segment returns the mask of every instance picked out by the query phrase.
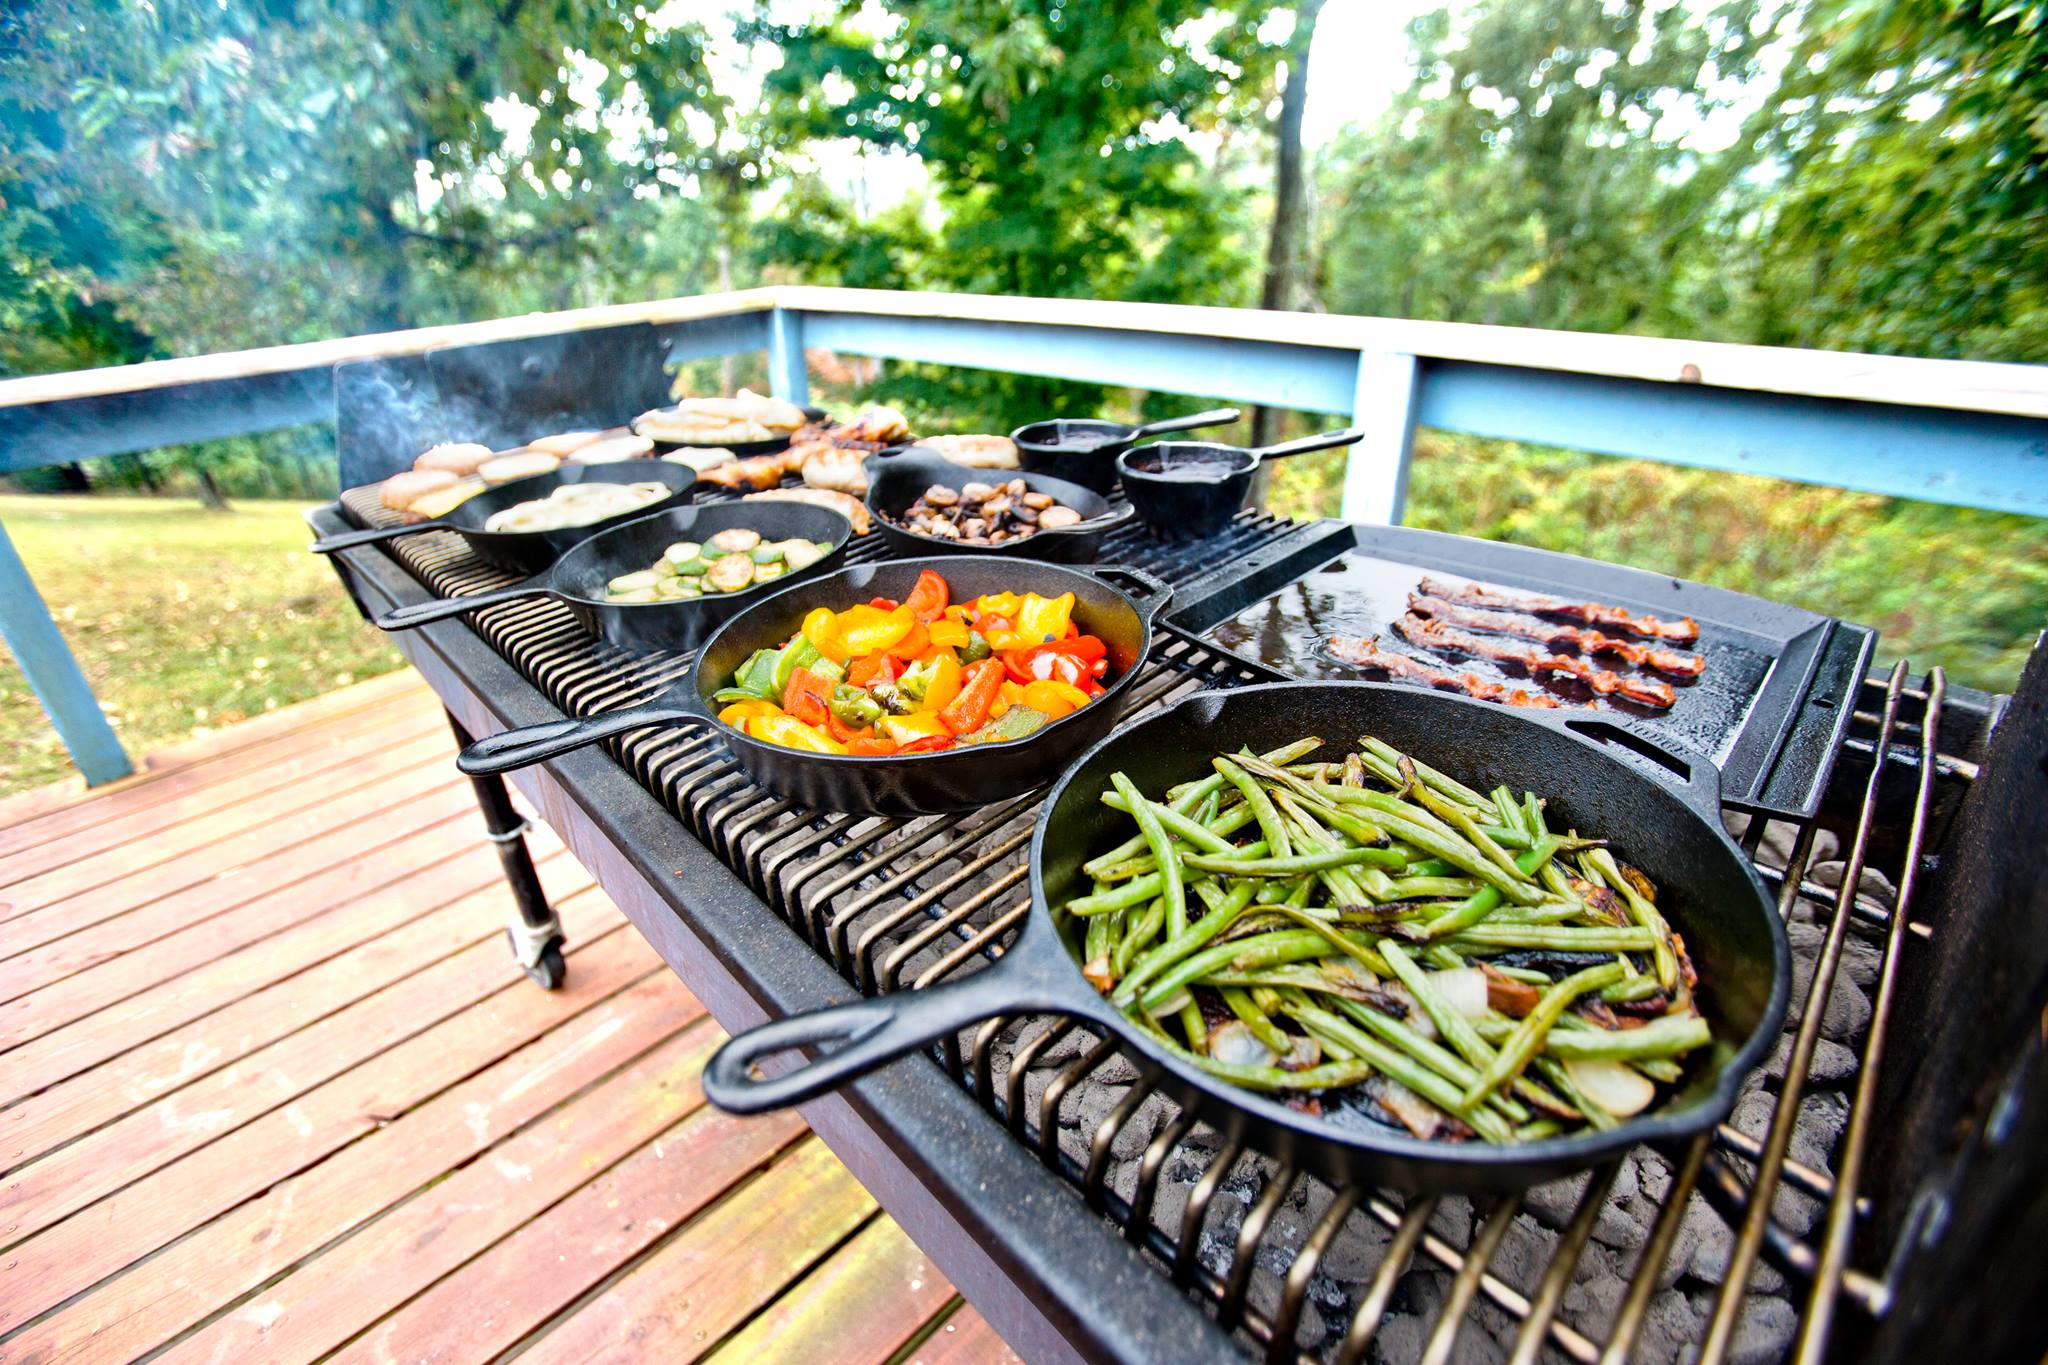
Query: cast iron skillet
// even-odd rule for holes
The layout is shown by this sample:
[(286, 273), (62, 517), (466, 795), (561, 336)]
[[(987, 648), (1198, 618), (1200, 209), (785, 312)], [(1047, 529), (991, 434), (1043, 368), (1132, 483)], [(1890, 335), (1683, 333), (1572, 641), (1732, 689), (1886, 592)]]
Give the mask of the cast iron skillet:
[[(1113, 507), (1106, 497), (1080, 485), (1046, 475), (974, 468), (947, 461), (936, 452), (910, 445), (897, 454), (871, 456), (864, 463), (870, 486), (865, 501), (877, 528), (899, 553), (998, 556), (1067, 564), (1094, 562), (1104, 536), (1133, 517), (1131, 507)], [(965, 544), (910, 530), (896, 521), (934, 483), (957, 489), (970, 483), (1001, 484), (1020, 477), (1030, 490), (1047, 494), (1084, 517), (1080, 524), (994, 545)]]
[(1163, 442), (1125, 452), (1115, 461), (1128, 498), (1150, 530), (1167, 539), (1202, 539), (1220, 532), (1244, 505), (1255, 473), (1264, 459), (1279, 458), (1353, 444), (1365, 434), (1359, 428), (1316, 435), (1265, 448), (1247, 449), (1200, 442)]
[[(998, 1015), (1048, 1011), (1075, 1016), (1116, 1037), (1169, 1093), (1224, 1132), (1336, 1180), (1364, 1179), (1406, 1191), (1517, 1190), (1617, 1157), (1639, 1143), (1673, 1141), (1706, 1132), (1730, 1111), (1742, 1079), (1777, 1041), (1791, 972), (1786, 935), (1756, 871), (1721, 828), (1716, 773), (1703, 759), (1689, 763), (1680, 789), (1648, 776), (1581, 731), (1644, 747), (1641, 737), (1598, 716), (1553, 719), (1399, 684), (1279, 683), (1194, 695), (1097, 745), (1068, 770), (1041, 807), (1031, 847), (1032, 913), (1019, 940), (997, 963), (960, 982), (875, 997), (770, 1023), (727, 1042), (704, 1071), (704, 1093), (722, 1109), (749, 1114), (799, 1103), (845, 1084), (892, 1058)], [(1129, 824), (1097, 799), (1118, 770), (1148, 794), (1208, 773), (1210, 756), (1245, 745), (1262, 752), (1308, 735), (1323, 737), (1334, 754), (1370, 732), (1484, 790), (1501, 783), (1545, 795), (1559, 824), (1611, 837), (1618, 855), (1648, 872), (1699, 973), (1698, 999), (1714, 1030), (1714, 1043), (1688, 1059), (1681, 1088), (1657, 1107), (1611, 1130), (1510, 1145), (1426, 1142), (1380, 1124), (1325, 1093), (1326, 1116), (1314, 1116), (1220, 1081), (1178, 1059), (1116, 1011), (1086, 982), (1050, 908), (1087, 887), (1081, 864), (1127, 835)], [(835, 1049), (772, 1079), (754, 1079), (753, 1064), (786, 1049), (826, 1045)]]
[(1228, 424), (1240, 418), (1238, 409), (1217, 409), (1137, 426), (1092, 419), (1057, 419), (1029, 424), (1014, 431), (1010, 437), (1019, 448), (1021, 469), (1067, 480), (1103, 494), (1113, 491), (1117, 483), (1116, 457), (1146, 436)]
[[(832, 510), (799, 504), (728, 502), (671, 509), (615, 526), (581, 542), (542, 573), (506, 587), (477, 594), (398, 607), (376, 618), (374, 624), (387, 631), (406, 630), (485, 607), (531, 597), (546, 597), (566, 603), (587, 628), (608, 642), (627, 650), (690, 649), (702, 643), (717, 626), (774, 591), (832, 571), (852, 533), (847, 518)], [(808, 568), (739, 592), (648, 603), (621, 603), (607, 597), (607, 583), (621, 574), (649, 567), (671, 543), (681, 540), (706, 541), (717, 532), (734, 527), (752, 528), (768, 540), (799, 538), (832, 544), (832, 553)]]
[[(821, 810), (906, 815), (968, 810), (1027, 791), (1048, 781), (1113, 725), (1153, 644), (1153, 620), (1173, 595), (1168, 585), (1137, 569), (1109, 566), (1088, 570), (988, 557), (941, 557), (858, 566), (775, 594), (728, 621), (702, 649), (691, 674), (650, 705), (509, 731), (477, 741), (459, 755), (456, 765), (470, 775), (498, 773), (544, 761), (606, 737), (653, 725), (681, 724), (707, 728), (721, 738), (754, 781), (773, 792)], [(805, 615), (819, 606), (840, 610), (879, 596), (902, 601), (926, 568), (946, 579), (954, 600), (1007, 591), (1076, 595), (1074, 621), (1106, 644), (1112, 673), (1103, 696), (1021, 741), (900, 757), (864, 757), (816, 754), (769, 744), (717, 723), (712, 697), (756, 649), (779, 646), (796, 633)]]
[[(595, 533), (624, 520), (691, 503), (696, 475), (691, 469), (651, 458), (599, 464), (564, 462), (558, 470), (504, 483), (474, 495), (443, 517), (406, 525), (342, 533), (313, 542), (311, 551), (324, 554), (436, 530), (450, 530), (461, 536), (482, 560), (504, 571), (530, 575), (544, 571), (569, 549)], [(546, 497), (560, 485), (586, 482), (624, 483), (661, 482), (672, 490), (667, 498), (624, 515), (581, 526), (548, 531), (485, 531), (483, 526), (492, 514), (526, 501)]]

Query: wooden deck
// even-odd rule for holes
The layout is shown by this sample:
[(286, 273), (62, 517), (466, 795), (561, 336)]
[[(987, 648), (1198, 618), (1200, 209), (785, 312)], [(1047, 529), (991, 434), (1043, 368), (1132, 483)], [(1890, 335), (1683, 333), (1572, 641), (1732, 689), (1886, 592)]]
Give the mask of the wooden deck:
[(411, 672), (351, 688), (156, 756), (143, 774), (96, 793), (56, 787), (0, 801), (0, 1361), (205, 1360), (482, 1360), (517, 1352), (531, 1360), (974, 1362), (1015, 1358), (795, 1115), (740, 1121), (705, 1105), (697, 1074), (723, 1034), (544, 827), (531, 846), (569, 939), (569, 983), (552, 995), (525, 980), (500, 933), (512, 907), (437, 703)]

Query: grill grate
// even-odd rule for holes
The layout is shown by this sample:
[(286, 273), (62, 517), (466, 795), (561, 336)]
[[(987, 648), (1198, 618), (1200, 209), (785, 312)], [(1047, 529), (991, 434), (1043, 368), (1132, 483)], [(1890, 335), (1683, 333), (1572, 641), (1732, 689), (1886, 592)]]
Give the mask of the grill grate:
[[(1859, 751), (1871, 758), (1847, 841), (1811, 822), (1729, 821), (1771, 884), (1795, 942), (1795, 1009), (1777, 1058), (1747, 1089), (1728, 1125), (1676, 1152), (1638, 1151), (1589, 1175), (1477, 1206), (1461, 1197), (1403, 1199), (1362, 1185), (1334, 1189), (1199, 1125), (1147, 1085), (1111, 1041), (1062, 1018), (997, 1018), (939, 1047), (939, 1061), (991, 1114), (1176, 1281), (1200, 1294), (1249, 1351), (1270, 1360), (1537, 1360), (1546, 1348), (1573, 1361), (1820, 1357), (1846, 1301), (1859, 1314), (1883, 1312), (1887, 1286), (1848, 1262), (1859, 1205), (1856, 1193), (1899, 954), (1927, 930), (1906, 918), (1936, 777), (1967, 781), (1971, 765), (1935, 751), (1945, 691), (1940, 671), (1912, 689), (1901, 664), (1859, 698)], [(649, 729), (606, 743), (613, 756), (861, 992), (922, 988), (997, 958), (1028, 912), (1027, 853), (1035, 796), (966, 814), (911, 819), (819, 814), (756, 789), (709, 734)], [(571, 715), (637, 705), (687, 671), (689, 654), (630, 655), (589, 639), (562, 605), (542, 601), (486, 609), (470, 618), (479, 635)], [(1110, 537), (1103, 562), (1132, 562), (1180, 586), (1296, 529), (1263, 514), (1244, 513), (1221, 537), (1167, 547), (1130, 527)], [(1164, 636), (1130, 700), (1131, 716), (1195, 690), (1251, 680), (1233, 658)], [(446, 533), (398, 543), (400, 561), (440, 595), (468, 594), (508, 582)], [(1890, 878), (1868, 865), (1888, 772), (1914, 782), (1902, 864)], [(343, 500), (360, 521), (385, 516), (359, 491)], [(851, 547), (852, 564), (885, 557), (878, 536)]]

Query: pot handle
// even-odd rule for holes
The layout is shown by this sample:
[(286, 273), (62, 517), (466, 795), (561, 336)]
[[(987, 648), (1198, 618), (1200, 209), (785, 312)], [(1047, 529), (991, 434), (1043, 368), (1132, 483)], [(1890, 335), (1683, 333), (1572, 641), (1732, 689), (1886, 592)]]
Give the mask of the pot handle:
[(447, 524), (439, 519), (403, 525), (372, 528), (341, 533), (315, 540), (308, 548), (310, 552), (324, 555), (434, 530), (448, 529)]
[(472, 776), (493, 775), (539, 763), (618, 734), (659, 724), (710, 724), (701, 711), (673, 703), (661, 703), (577, 718), (568, 718), (509, 730), (474, 741), (457, 756), (456, 765), (461, 772)]
[(1125, 438), (1128, 443), (1150, 436), (1227, 424), (1239, 420), (1241, 413), (1237, 408), (1219, 408), (1145, 424), (1135, 429)]
[(372, 623), (380, 629), (393, 632), (411, 629), (487, 607), (548, 593), (550, 589), (544, 579), (530, 579), (510, 586), (480, 593), (399, 606), (374, 618)]
[(1097, 565), (1084, 570), (1103, 582), (1126, 593), (1142, 616), (1148, 621), (1154, 618), (1174, 596), (1174, 587), (1147, 571), (1126, 565)]
[[(915, 1049), (997, 1015), (1032, 1009), (1055, 1008), (1037, 992), (1008, 989), (997, 978), (1009, 964), (1007, 960), (965, 979), (923, 989), (896, 992), (774, 1020), (733, 1037), (718, 1050), (703, 1069), (702, 1086), (707, 1099), (726, 1112), (751, 1115), (800, 1104), (842, 1086)], [(762, 1059), (787, 1050), (837, 1043), (837, 1047), (778, 1076), (757, 1078), (751, 1070)]]
[(1570, 716), (1552, 722), (1574, 734), (1605, 747), (1624, 749), (1648, 761), (1665, 775), (1665, 779), (1691, 807), (1716, 822), (1720, 814), (1720, 771), (1708, 758), (1613, 718), (1598, 716)]
[(1248, 451), (1259, 461), (1284, 457), (1354, 444), (1367, 434), (1363, 428), (1350, 428), (1338, 431), (1323, 433), (1272, 446)]

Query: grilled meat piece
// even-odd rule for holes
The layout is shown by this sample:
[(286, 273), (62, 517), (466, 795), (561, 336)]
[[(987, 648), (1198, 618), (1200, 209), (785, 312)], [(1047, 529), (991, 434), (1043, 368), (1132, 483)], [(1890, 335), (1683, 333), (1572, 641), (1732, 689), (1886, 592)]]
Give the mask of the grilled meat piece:
[(1554, 654), (1537, 645), (1519, 645), (1454, 629), (1443, 623), (1409, 613), (1394, 622), (1396, 631), (1409, 641), (1429, 648), (1447, 649), (1478, 657), (1517, 664), (1534, 674), (1559, 673), (1576, 677), (1600, 695), (1615, 695), (1642, 705), (1669, 708), (1676, 700), (1675, 690), (1666, 682), (1625, 676), (1594, 666), (1581, 657)]
[(1422, 594), (1466, 606), (1543, 615), (1565, 616), (1647, 637), (1682, 642), (1697, 641), (1699, 626), (1690, 616), (1667, 622), (1651, 615), (1636, 615), (1620, 607), (1594, 603), (1579, 603), (1540, 594), (1516, 592), (1478, 585), (1458, 585), (1424, 576), (1418, 586)]
[(1588, 654), (1612, 654), (1637, 667), (1648, 667), (1673, 676), (1698, 677), (1704, 672), (1705, 662), (1700, 656), (1675, 650), (1625, 641), (1593, 629), (1539, 621), (1513, 615), (1460, 605), (1443, 598), (1410, 592), (1407, 600), (1410, 608), (1453, 626), (1532, 639), (1553, 646), (1567, 646)]
[(1434, 687), (1461, 690), (1476, 698), (1512, 706), (1535, 708), (1556, 708), (1560, 703), (1553, 697), (1507, 686), (1471, 673), (1455, 673), (1434, 667), (1411, 656), (1381, 649), (1376, 638), (1331, 637), (1328, 646), (1333, 656), (1342, 662), (1387, 673), (1391, 677), (1413, 680)]

